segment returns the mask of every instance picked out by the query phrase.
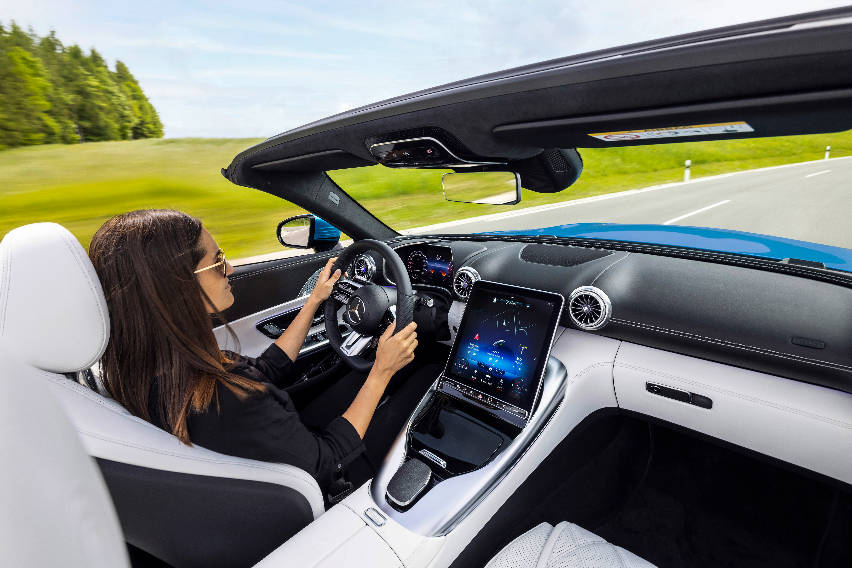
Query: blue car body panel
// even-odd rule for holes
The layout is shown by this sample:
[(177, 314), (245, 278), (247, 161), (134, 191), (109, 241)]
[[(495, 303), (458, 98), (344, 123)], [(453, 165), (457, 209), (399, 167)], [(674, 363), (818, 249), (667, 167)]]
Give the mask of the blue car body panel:
[(852, 272), (852, 250), (844, 248), (773, 236), (724, 229), (644, 224), (590, 223), (577, 223), (533, 229), (509, 231), (492, 231), (487, 234), (520, 235), (542, 235), (624, 241), (676, 246), (777, 259), (791, 258), (823, 263), (827, 268)]

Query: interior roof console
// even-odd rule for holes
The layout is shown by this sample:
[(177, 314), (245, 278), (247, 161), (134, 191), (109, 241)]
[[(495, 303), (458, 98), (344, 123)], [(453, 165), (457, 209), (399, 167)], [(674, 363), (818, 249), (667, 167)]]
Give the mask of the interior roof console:
[(446, 535), (497, 484), (534, 440), (558, 405), (564, 393), (566, 372), (562, 362), (548, 357), (564, 302), (562, 295), (483, 281), (474, 285), (445, 369), (413, 414), (404, 435), (397, 440), (389, 458), (370, 486), (373, 498), (387, 514), (414, 532), (429, 536)]

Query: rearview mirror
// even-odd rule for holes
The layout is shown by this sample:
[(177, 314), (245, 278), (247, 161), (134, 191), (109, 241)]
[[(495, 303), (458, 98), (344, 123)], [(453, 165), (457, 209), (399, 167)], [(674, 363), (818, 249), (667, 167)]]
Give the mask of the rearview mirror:
[(307, 249), (312, 248), (318, 252), (322, 252), (333, 249), (338, 243), (341, 235), (340, 230), (322, 219), (310, 214), (302, 214), (284, 220), (277, 226), (277, 236), (280, 243), (286, 247)]
[(521, 184), (520, 177), (516, 172), (481, 172), (445, 173), (442, 177), (442, 184), (444, 197), (446, 201), (469, 203), (499, 205), (507, 205), (520, 203), (521, 197)]

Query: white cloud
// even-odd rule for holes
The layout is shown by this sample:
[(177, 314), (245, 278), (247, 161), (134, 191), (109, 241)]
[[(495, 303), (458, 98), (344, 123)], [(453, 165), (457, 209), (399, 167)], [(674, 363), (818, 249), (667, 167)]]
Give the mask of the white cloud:
[(63, 42), (95, 47), (109, 61), (120, 59), (128, 64), (161, 115), (168, 136), (268, 136), (338, 112), (421, 89), (508, 68), (629, 43), (842, 4), (832, 0), (810, 0), (805, 7), (799, 0), (679, 0), (584, 2), (576, 0), (546, 0), (522, 3), (493, 0), (432, 0), (427, 3), (390, 3), (385, 0), (360, 0), (356, 3), (313, 0), (312, 4), (233, 0), (208, 3), (201, 0), (147, 0), (144, 4), (108, 0), (6, 0), (1, 21), (12, 19), (43, 34), (53, 27)]

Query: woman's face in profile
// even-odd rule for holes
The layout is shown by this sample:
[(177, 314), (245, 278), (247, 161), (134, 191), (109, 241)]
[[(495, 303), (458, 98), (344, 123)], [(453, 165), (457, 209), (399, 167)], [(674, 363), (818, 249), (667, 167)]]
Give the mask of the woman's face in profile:
[[(233, 268), (226, 260), (224, 264), (200, 271), (196, 275), (202, 288), (215, 306), (208, 306), (208, 311), (212, 312), (215, 310), (222, 311), (233, 305), (234, 299), (227, 276), (233, 272)], [(200, 239), (205, 252), (204, 256), (198, 264), (195, 270), (200, 270), (215, 264), (221, 260), (220, 250), (215, 240), (207, 230), (203, 227)]]

